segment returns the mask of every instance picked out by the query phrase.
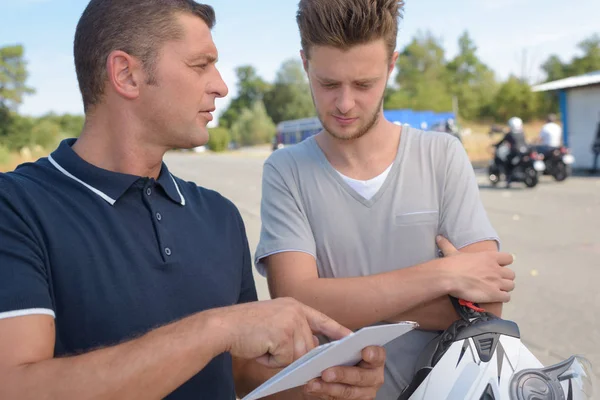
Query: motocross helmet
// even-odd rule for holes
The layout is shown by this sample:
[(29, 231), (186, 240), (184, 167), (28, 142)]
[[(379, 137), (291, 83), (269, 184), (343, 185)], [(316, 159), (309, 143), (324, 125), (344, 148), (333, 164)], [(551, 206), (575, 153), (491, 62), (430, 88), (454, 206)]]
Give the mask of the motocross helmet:
[(590, 363), (584, 357), (576, 356), (546, 368), (521, 342), (519, 329), (516, 323), (495, 317), (474, 304), (453, 299), (453, 303), (461, 318), (430, 343), (421, 354), (413, 380), (397, 400), (435, 400), (439, 399), (462, 400), (580, 400), (593, 398), (593, 383), (594, 377)]
[(508, 124), (509, 127), (512, 132), (521, 132), (523, 129), (523, 122), (521, 118), (517, 117), (513, 117), (509, 119)]

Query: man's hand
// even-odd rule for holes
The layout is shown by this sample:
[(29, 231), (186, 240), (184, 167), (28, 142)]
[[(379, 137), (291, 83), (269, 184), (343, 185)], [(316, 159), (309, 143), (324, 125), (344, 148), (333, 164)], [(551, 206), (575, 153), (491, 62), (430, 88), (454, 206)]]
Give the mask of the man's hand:
[(233, 357), (249, 360), (253, 359), (265, 366), (271, 368), (285, 367), (312, 349), (318, 344), (318, 339), (312, 334), (322, 334), (334, 340), (340, 339), (350, 334), (350, 330), (344, 327), (325, 315), (295, 300), (287, 298), (249, 303), (214, 310), (213, 326), (222, 333), (225, 351), (230, 352)]
[(336, 367), (325, 370), (320, 379), (316, 379), (308, 383), (304, 388), (305, 398), (308, 400), (318, 399), (323, 400), (346, 399), (355, 399), (368, 400), (375, 399), (377, 392), (384, 381), (384, 368), (386, 356), (384, 347), (372, 346), (365, 348), (362, 352), (363, 359), (356, 367)]
[(440, 249), (447, 258), (452, 274), (450, 295), (458, 298), (477, 303), (492, 303), (501, 302), (505, 303), (510, 301), (510, 293), (515, 287), (514, 281), (515, 275), (514, 271), (506, 267), (514, 262), (514, 258), (510, 253), (494, 252), (460, 253), (446, 238), (438, 237), (436, 241)]

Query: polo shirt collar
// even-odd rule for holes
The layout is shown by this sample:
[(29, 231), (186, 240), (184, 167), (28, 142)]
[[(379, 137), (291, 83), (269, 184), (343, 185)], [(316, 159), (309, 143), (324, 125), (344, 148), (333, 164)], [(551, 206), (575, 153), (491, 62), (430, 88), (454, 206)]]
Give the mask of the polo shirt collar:
[[(80, 157), (73, 151), (72, 146), (77, 139), (72, 138), (63, 140), (58, 147), (48, 158), (49, 162), (63, 174), (81, 184), (112, 205), (130, 188), (132, 184), (143, 177), (138, 176), (114, 172), (99, 168), (87, 162)], [(182, 194), (179, 187), (174, 178), (170, 173), (165, 163), (163, 161), (157, 183), (162, 187), (167, 195), (172, 201), (185, 206), (185, 199)]]

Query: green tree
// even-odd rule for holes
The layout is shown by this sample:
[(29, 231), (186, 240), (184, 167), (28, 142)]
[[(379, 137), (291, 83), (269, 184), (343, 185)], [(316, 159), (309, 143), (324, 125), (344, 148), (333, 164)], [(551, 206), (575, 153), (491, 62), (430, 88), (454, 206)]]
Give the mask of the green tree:
[(230, 136), (229, 131), (225, 128), (219, 127), (209, 129), (209, 139), (207, 144), (209, 149), (215, 152), (221, 152), (228, 149), (230, 141)]
[(291, 120), (315, 116), (314, 106), (307, 78), (300, 60), (291, 59), (284, 62), (278, 71), (274, 85), (264, 96), (264, 103), (268, 114), (275, 124), (287, 120)]
[(0, 138), (2, 144), (12, 151), (17, 151), (24, 147), (32, 146), (36, 144), (32, 141), (32, 132), (36, 122), (35, 118), (21, 116), (11, 111), (8, 117), (9, 123), (5, 125)]
[(276, 129), (275, 125), (268, 115), (262, 101), (256, 101), (251, 108), (247, 108), (241, 111), (239, 118), (234, 123), (230, 130), (231, 134), (232, 140), (243, 146), (255, 145), (269, 142), (275, 133)]
[(445, 57), (445, 52), (439, 40), (434, 37), (430, 32), (424, 33), (420, 32), (400, 54), (397, 64), (398, 73), (395, 80), (400, 90), (388, 91), (383, 107), (390, 109), (399, 108), (410, 108), (416, 110), (423, 110), (446, 111), (452, 109), (452, 98), (448, 90)]
[(477, 48), (467, 31), (459, 39), (459, 53), (447, 66), (447, 73), (450, 93), (458, 99), (459, 111), (460, 116), (468, 120), (473, 120), (481, 116), (483, 110), (485, 110), (491, 103), (497, 90), (497, 85), (493, 71), (480, 61), (476, 54)]
[(34, 93), (34, 90), (26, 85), (28, 75), (24, 58), (24, 48), (20, 45), (0, 47), (0, 107), (4, 107), (15, 111), (22, 102), (25, 95)]
[(7, 147), (0, 143), (0, 167), (9, 162), (11, 158), (11, 154), (8, 147)]
[(24, 58), (24, 48), (20, 45), (0, 47), (0, 144), (12, 150), (14, 147), (13, 143), (20, 141), (16, 136), (20, 134), (28, 134), (28, 131), (16, 131), (13, 125), (21, 121), (16, 121), (17, 116), (15, 112), (20, 104), (22, 104), (25, 95), (34, 93), (34, 90), (26, 85), (28, 75)]
[(64, 136), (60, 125), (53, 121), (45, 119), (39, 119), (33, 126), (27, 147), (35, 147), (36, 145), (46, 149), (51, 149), (55, 147)]
[(236, 68), (236, 74), (238, 82), (237, 85), (238, 92), (237, 97), (233, 99), (227, 109), (223, 112), (219, 118), (219, 126), (227, 128), (231, 127), (235, 121), (239, 118), (242, 110), (249, 108), (257, 101), (262, 101), (265, 93), (270, 90), (270, 84), (261, 78), (254, 67), (247, 65)]
[(79, 137), (84, 125), (85, 120), (84, 116), (68, 114), (58, 115), (54, 113), (49, 113), (41, 117), (40, 116), (40, 121), (50, 121), (60, 127), (60, 131), (62, 136), (69, 137)]
[[(596, 34), (578, 43), (578, 47), (582, 54), (573, 58), (570, 62), (565, 63), (556, 55), (550, 56), (541, 66), (542, 71), (546, 74), (545, 82), (549, 82), (566, 78), (572, 76), (577, 76), (596, 71), (600, 71), (600, 35)], [(559, 104), (557, 92), (550, 92), (548, 93), (541, 93), (539, 96), (540, 105), (539, 107), (540, 115), (546, 114), (551, 112), (555, 113), (559, 111)]]
[(8, 135), (8, 129), (12, 122), (12, 116), (10, 111), (7, 107), (0, 104), (0, 145), (5, 141), (5, 137)]
[(540, 66), (546, 77), (546, 82), (562, 79), (567, 77), (580, 75), (596, 71), (600, 71), (600, 35), (595, 34), (582, 41), (577, 45), (582, 54), (573, 58), (570, 62), (565, 63), (556, 55), (551, 56)]
[[(558, 55), (551, 55), (541, 66), (541, 70), (545, 73), (546, 77), (545, 81), (549, 82), (566, 78), (569, 73), (569, 65), (563, 63)], [(551, 91), (553, 92), (541, 93), (539, 94), (540, 104), (540, 113), (556, 113), (559, 109), (559, 104), (558, 93)]]
[(541, 68), (544, 72), (546, 76), (546, 82), (549, 82), (565, 78), (567, 75), (568, 65), (563, 64), (563, 63), (557, 55), (551, 55), (546, 62), (541, 65)]
[(527, 121), (539, 115), (539, 96), (531, 91), (530, 85), (526, 82), (512, 75), (506, 82), (502, 84), (493, 102), (492, 110), (496, 119), (503, 122), (508, 120), (510, 117), (517, 116)]
[(579, 57), (574, 58), (568, 68), (569, 75), (572, 76), (580, 75), (596, 71), (600, 71), (600, 35), (596, 34), (579, 43), (578, 47), (583, 54)]

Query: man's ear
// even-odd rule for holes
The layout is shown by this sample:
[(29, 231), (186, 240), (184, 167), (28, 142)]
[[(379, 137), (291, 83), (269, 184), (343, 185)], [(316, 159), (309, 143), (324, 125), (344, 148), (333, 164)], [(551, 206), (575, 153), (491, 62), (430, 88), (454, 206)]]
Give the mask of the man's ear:
[(396, 65), (398, 60), (399, 54), (399, 52), (395, 51), (392, 55), (390, 62), (390, 63), (388, 66), (388, 76), (391, 76)]
[(308, 74), (308, 59), (304, 50), (300, 50), (300, 54), (302, 61), (303, 66), (306, 73)]
[(110, 53), (107, 59), (107, 68), (108, 82), (114, 91), (124, 98), (132, 100), (138, 97), (140, 92), (140, 84), (146, 78), (140, 61), (123, 51), (118, 50)]

